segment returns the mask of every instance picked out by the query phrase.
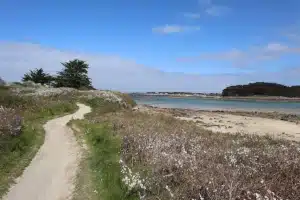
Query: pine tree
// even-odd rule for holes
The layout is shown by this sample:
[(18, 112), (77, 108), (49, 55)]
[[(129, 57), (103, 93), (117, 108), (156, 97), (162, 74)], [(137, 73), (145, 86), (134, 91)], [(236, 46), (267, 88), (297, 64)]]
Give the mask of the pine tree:
[(53, 79), (53, 77), (49, 75), (50, 74), (43, 72), (45, 71), (41, 68), (37, 69), (28, 71), (30, 72), (25, 74), (24, 75), (22, 79), (22, 81), (31, 81), (35, 83), (39, 83), (43, 85), (46, 84), (50, 84), (50, 83)]
[(84, 61), (76, 59), (69, 61), (61, 64), (64, 66), (64, 69), (58, 73), (57, 77), (55, 79), (55, 86), (58, 87), (69, 87), (78, 89), (82, 88), (91, 89), (92, 87), (90, 78), (88, 76), (88, 71), (89, 65)]

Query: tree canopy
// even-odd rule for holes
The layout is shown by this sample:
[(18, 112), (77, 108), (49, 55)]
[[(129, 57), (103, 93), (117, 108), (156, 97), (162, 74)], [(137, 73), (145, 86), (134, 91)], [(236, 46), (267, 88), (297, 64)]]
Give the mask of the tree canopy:
[(237, 85), (228, 87), (223, 90), (222, 95), (225, 96), (251, 96), (255, 95), (274, 96), (297, 97), (300, 97), (300, 86), (291, 86), (291, 87), (275, 83), (255, 82), (257, 83), (252, 83), (245, 85)]
[(34, 83), (49, 84), (53, 85), (55, 87), (69, 87), (79, 89), (94, 89), (91, 84), (91, 80), (88, 76), (88, 72), (89, 66), (86, 62), (78, 59), (74, 59), (67, 62), (61, 63), (64, 67), (61, 72), (60, 70), (56, 76), (50, 76), (49, 74), (45, 73), (43, 69), (41, 68), (33, 70), (30, 70), (30, 72), (25, 74), (23, 78), (22, 77), (22, 81), (33, 81)]
[(88, 73), (89, 65), (84, 61), (76, 59), (67, 62), (61, 63), (64, 67), (63, 71), (58, 72), (58, 74), (55, 79), (55, 86), (58, 87), (70, 87), (79, 89), (82, 88), (91, 89), (92, 87), (90, 78), (88, 77)]
[(31, 70), (23, 76), (22, 81), (33, 81), (35, 83), (39, 83), (44, 85), (45, 84), (50, 84), (50, 83), (53, 79), (54, 78), (47, 73), (46, 74), (42, 68), (38, 68), (40, 69)]

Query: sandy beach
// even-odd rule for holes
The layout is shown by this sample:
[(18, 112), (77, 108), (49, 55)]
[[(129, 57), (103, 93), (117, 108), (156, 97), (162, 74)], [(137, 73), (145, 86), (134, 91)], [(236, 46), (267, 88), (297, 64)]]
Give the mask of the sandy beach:
[(147, 112), (151, 112), (160, 113), (168, 115), (171, 115), (176, 118), (181, 120), (190, 121), (195, 123), (199, 126), (203, 128), (214, 132), (229, 133), (251, 134), (262, 135), (268, 135), (272, 137), (290, 140), (295, 141), (300, 141), (300, 117), (299, 115), (284, 113), (273, 112), (241, 111), (213, 111), (199, 110), (183, 109), (161, 108), (143, 105), (139, 105), (136, 109)]
[(262, 135), (269, 135), (273, 137), (288, 139), (289, 140), (300, 141), (300, 124), (292, 122), (284, 121), (280, 120), (257, 117), (242, 116), (224, 113), (203, 112), (196, 115), (187, 117), (175, 117), (182, 120), (192, 121), (196, 123), (200, 126), (206, 129), (214, 132), (231, 133), (253, 134)]

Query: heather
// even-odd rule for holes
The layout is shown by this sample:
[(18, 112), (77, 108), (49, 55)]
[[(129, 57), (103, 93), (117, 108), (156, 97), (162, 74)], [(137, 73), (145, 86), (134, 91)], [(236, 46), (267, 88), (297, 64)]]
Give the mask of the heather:
[[(105, 153), (110, 152), (110, 148), (119, 148), (119, 154), (115, 150), (114, 163), (114, 172), (121, 177), (114, 181), (114, 186), (118, 185), (126, 195), (124, 199), (134, 196), (138, 199), (191, 199), (208, 200), (227, 199), (268, 200), (283, 199), (297, 199), (300, 195), (300, 147), (298, 143), (274, 139), (268, 136), (215, 133), (205, 130), (191, 122), (180, 121), (172, 117), (157, 113), (144, 113), (137, 111), (121, 110), (99, 114), (93, 113), (81, 125), (86, 137), (93, 136), (93, 149), (102, 149), (106, 145)], [(100, 169), (98, 173), (99, 180), (103, 180)], [(103, 187), (103, 182), (98, 182), (99, 188)], [(103, 172), (113, 174), (112, 170)], [(98, 157), (104, 153), (99, 152)], [(119, 159), (118, 166), (116, 159)], [(101, 194), (101, 190), (96, 192)], [(116, 141), (114, 144), (109, 142)]]

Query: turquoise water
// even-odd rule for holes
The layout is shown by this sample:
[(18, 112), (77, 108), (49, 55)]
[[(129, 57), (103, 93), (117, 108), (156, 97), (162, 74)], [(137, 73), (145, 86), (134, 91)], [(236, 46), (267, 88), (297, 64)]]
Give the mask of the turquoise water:
[(300, 114), (300, 102), (284, 102), (264, 101), (260, 101), (248, 100), (246, 101), (242, 100), (241, 101), (235, 100), (226, 100), (212, 99), (208, 99), (193, 97), (188, 97), (172, 98), (164, 96), (142, 96), (138, 97), (134, 97), (135, 101), (139, 104), (143, 104), (169, 108), (186, 108), (190, 109), (213, 110), (246, 110), (269, 111), (273, 111), (295, 113)]

